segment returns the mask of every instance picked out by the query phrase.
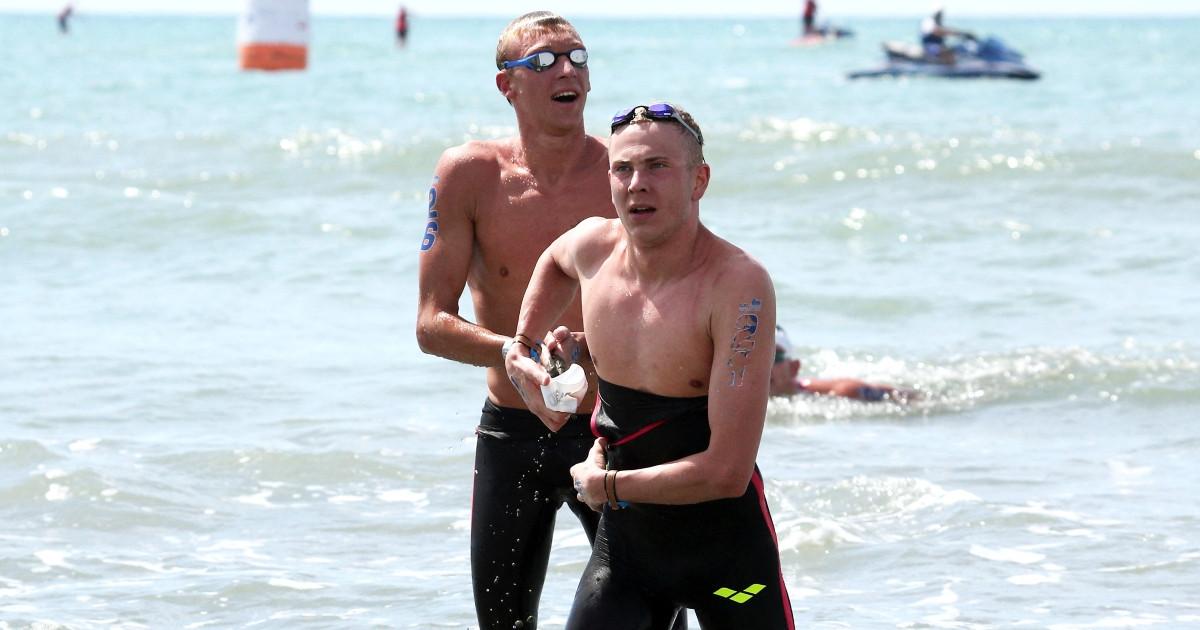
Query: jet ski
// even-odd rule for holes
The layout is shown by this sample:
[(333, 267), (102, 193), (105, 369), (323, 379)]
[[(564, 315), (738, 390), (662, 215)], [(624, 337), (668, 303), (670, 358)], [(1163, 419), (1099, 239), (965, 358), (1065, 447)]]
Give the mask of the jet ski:
[(854, 32), (852, 29), (836, 27), (827, 23), (815, 29), (815, 34), (828, 38), (834, 39), (854, 37)]
[(953, 46), (954, 58), (953, 63), (946, 63), (939, 58), (926, 55), (923, 46), (901, 42), (885, 42), (883, 46), (887, 59), (883, 67), (851, 72), (846, 75), (849, 79), (919, 75), (952, 78), (1004, 78), (1028, 80), (1039, 79), (1040, 72), (1026, 64), (1022, 54), (995, 37), (988, 37), (983, 39), (964, 39)]
[(814, 46), (840, 39), (850, 38), (854, 36), (854, 31), (850, 29), (836, 27), (826, 24), (809, 33), (796, 38), (790, 43), (794, 46)]

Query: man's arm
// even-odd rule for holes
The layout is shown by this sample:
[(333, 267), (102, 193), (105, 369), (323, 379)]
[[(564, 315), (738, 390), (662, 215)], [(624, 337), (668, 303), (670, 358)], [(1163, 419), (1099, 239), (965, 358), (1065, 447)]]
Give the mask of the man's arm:
[[(553, 346), (560, 346), (572, 332), (555, 326), (576, 295), (579, 285), (574, 256), (574, 252), (603, 219), (593, 218), (582, 222), (556, 239), (539, 257), (523, 299), (516, 329), (517, 337), (522, 343), (514, 346), (505, 357), (505, 367), (510, 379), (531, 412), (538, 416), (551, 430), (557, 431), (568, 420), (569, 414), (548, 409), (541, 396), (540, 387), (549, 384), (550, 376), (540, 363), (531, 358), (530, 348), (517, 347), (530, 343), (535, 345), (553, 337)], [(576, 333), (577, 343), (572, 345), (577, 351), (583, 347), (583, 336)], [(575, 361), (579, 357), (568, 357)]]
[[(705, 451), (668, 463), (641, 469), (618, 472), (617, 497), (623, 501), (666, 504), (689, 504), (743, 495), (752, 476), (766, 415), (771, 367), (774, 358), (775, 312), (775, 294), (769, 276), (755, 261), (739, 261), (737, 271), (725, 274), (713, 294), (722, 298), (712, 309), (710, 329), (713, 346), (713, 363), (710, 374), (708, 411), (711, 434), (709, 446)], [(572, 468), (572, 475), (585, 486), (582, 492), (589, 501), (604, 498), (603, 469), (597, 469), (591, 458)]]
[(602, 219), (594, 218), (586, 220), (557, 238), (542, 254), (538, 260), (523, 298), (517, 325), (517, 333), (526, 335), (539, 341), (553, 328), (576, 295), (579, 285), (574, 259), (574, 251), (581, 246)]
[(478, 194), (478, 182), (496, 177), (494, 161), (477, 145), (469, 144), (445, 150), (438, 163), (430, 191), (425, 228), (420, 247), (416, 335), (419, 346), (423, 352), (465, 363), (482, 366), (498, 366), (501, 362), (500, 347), (507, 339), (459, 316), (459, 300), (464, 290), (475, 243), (474, 218)]

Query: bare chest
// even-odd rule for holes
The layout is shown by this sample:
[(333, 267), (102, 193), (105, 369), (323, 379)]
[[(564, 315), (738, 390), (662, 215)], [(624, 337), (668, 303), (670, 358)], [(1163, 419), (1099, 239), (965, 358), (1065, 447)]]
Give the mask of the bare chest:
[(550, 190), (527, 177), (509, 175), (502, 178), (495, 192), (483, 200), (475, 214), (476, 245), (474, 272), (497, 278), (515, 278), (523, 283), (527, 281), (540, 255), (554, 240), (586, 218), (594, 216), (614, 217), (615, 213), (612, 207), (606, 179), (597, 176)]
[(708, 306), (704, 288), (683, 283), (648, 290), (630, 283), (598, 277), (585, 283), (583, 292), (584, 320), (590, 349), (602, 376), (624, 385), (647, 389), (665, 395), (691, 396), (706, 393), (713, 355), (712, 341), (708, 328)]

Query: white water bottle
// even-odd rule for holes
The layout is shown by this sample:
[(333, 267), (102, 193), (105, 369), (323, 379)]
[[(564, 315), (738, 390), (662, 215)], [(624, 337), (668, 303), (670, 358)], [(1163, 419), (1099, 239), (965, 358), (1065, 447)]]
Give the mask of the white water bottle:
[(585, 371), (577, 364), (573, 364), (560, 374), (552, 378), (550, 384), (540, 386), (544, 402), (551, 410), (574, 413), (586, 394), (588, 385)]

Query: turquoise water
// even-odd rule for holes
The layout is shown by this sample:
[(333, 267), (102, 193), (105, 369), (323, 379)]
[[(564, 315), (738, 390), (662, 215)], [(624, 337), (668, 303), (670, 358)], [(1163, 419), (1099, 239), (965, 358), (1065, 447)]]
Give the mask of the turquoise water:
[[(501, 19), (419, 20), (406, 50), (393, 48), (389, 20), (315, 18), (310, 70), (289, 75), (236, 72), (233, 18), (124, 18), (81, 15), (70, 37), (59, 37), (49, 17), (0, 15), (0, 368), (0, 628), (323, 627), (474, 627), (466, 556), (473, 427), (484, 396), (480, 371), (420, 354), (413, 339), (417, 253), (432, 167), (444, 147), (514, 132), (512, 113), (493, 87), (492, 57)], [(883, 39), (911, 39), (916, 20), (859, 20), (855, 39), (817, 48), (791, 48), (795, 20), (576, 21), (593, 57), (588, 127), (602, 136), (608, 116), (621, 107), (664, 97), (689, 107), (704, 128), (715, 178), (701, 209), (710, 227), (760, 257), (775, 277), (781, 316), (811, 375), (850, 375), (917, 386), (926, 400), (910, 408), (806, 399), (772, 401), (761, 457), (799, 626), (825, 628), (1189, 627), (1200, 623), (1200, 515), (1194, 495), (1200, 450), (1200, 226), (1200, 84), (1195, 69), (1200, 19), (975, 21), (963, 26), (1003, 37), (1044, 73), (1041, 82), (845, 81), (844, 72), (879, 64)], [(583, 536), (564, 514), (543, 599), (542, 627), (562, 627), (587, 550)]]

